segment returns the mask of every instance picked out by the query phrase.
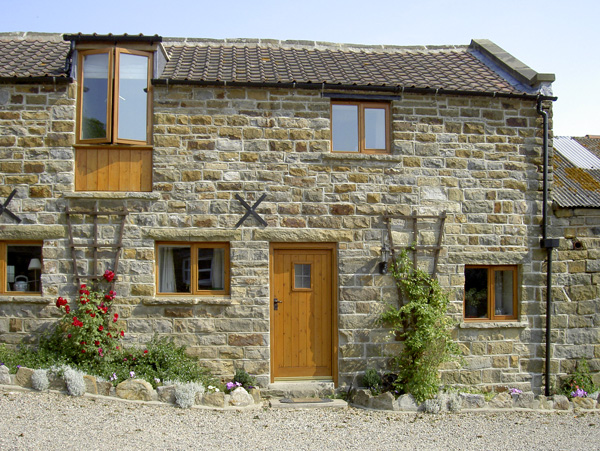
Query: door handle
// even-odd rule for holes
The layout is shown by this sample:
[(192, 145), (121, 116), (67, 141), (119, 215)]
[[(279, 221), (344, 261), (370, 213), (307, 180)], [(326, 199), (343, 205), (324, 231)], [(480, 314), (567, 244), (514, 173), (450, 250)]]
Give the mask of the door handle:
[(275, 297), (273, 302), (274, 304), (274, 310), (278, 310), (278, 304), (282, 303), (284, 302), (279, 300)]

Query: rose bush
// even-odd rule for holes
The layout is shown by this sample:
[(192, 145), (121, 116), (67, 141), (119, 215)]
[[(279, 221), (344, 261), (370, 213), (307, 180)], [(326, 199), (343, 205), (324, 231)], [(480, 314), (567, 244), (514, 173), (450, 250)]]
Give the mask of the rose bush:
[(59, 297), (56, 302), (56, 306), (65, 312), (54, 332), (53, 341), (60, 341), (63, 355), (74, 362), (105, 359), (120, 348), (120, 340), (124, 335), (124, 331), (117, 327), (118, 314), (112, 312), (113, 303), (117, 293), (107, 287), (103, 290), (100, 285), (112, 282), (115, 276), (112, 271), (106, 271), (98, 286), (90, 289), (86, 284), (81, 284), (77, 301), (71, 308), (66, 299)]

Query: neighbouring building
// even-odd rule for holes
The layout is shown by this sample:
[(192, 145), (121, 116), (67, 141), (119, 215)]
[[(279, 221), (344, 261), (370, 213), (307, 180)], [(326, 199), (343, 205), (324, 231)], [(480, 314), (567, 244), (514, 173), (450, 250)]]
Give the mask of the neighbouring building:
[[(131, 35), (0, 33), (0, 343), (33, 343), (59, 317), (56, 296), (75, 296), (78, 284), (115, 269), (119, 319), (130, 345), (146, 343), (153, 335), (170, 336), (217, 374), (226, 376), (243, 367), (263, 384), (288, 380), (326, 380), (348, 386), (368, 368), (383, 368), (400, 344), (376, 321), (386, 302), (396, 302), (393, 279), (382, 270), (390, 250), (417, 243), (416, 263), (434, 273), (452, 296), (451, 314), (457, 321), (455, 336), (466, 358), (462, 366), (448, 365), (441, 370), (443, 383), (493, 388), (510, 386), (540, 391), (545, 369), (546, 250), (540, 246), (544, 216), (544, 166), (549, 174), (550, 193), (570, 170), (562, 156), (552, 161), (552, 74), (537, 73), (488, 40), (473, 40), (469, 46), (391, 47), (274, 40), (210, 40)], [(597, 205), (571, 205), (556, 197), (547, 215), (550, 251), (555, 255), (551, 379), (571, 371), (578, 358), (586, 357), (594, 370), (600, 370)]]

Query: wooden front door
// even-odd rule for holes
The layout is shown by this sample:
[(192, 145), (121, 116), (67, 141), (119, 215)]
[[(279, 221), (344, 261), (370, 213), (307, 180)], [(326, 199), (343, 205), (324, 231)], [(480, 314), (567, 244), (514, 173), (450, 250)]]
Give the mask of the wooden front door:
[(315, 245), (295, 248), (273, 248), (272, 253), (271, 280), (271, 343), (272, 381), (291, 379), (332, 379), (334, 375), (334, 320), (333, 249)]

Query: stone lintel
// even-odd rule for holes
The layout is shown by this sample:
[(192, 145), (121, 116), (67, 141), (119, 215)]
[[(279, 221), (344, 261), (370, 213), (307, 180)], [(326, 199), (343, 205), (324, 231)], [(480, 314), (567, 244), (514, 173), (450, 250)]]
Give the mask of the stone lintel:
[(193, 297), (189, 295), (178, 297), (165, 297), (143, 298), (141, 300), (143, 305), (156, 306), (163, 306), (167, 307), (172, 306), (188, 306), (200, 304), (221, 305), (232, 305), (233, 302), (229, 296), (225, 296), (221, 297), (217, 296), (200, 297), (202, 296)]
[(191, 242), (202, 241), (237, 241), (241, 240), (242, 235), (240, 230), (220, 229), (209, 229), (187, 228), (183, 229), (179, 228), (152, 228), (150, 229), (145, 229), (144, 233), (146, 237), (159, 241), (187, 241)]
[(64, 238), (66, 235), (66, 230), (64, 226), (58, 225), (11, 225), (5, 224), (0, 226), (0, 234), (3, 240), (33, 240), (56, 239)]
[(258, 241), (281, 242), (349, 242), (353, 241), (353, 236), (352, 231), (346, 230), (314, 229), (299, 229), (294, 230), (280, 229), (258, 229), (254, 231), (254, 240)]
[(70, 192), (63, 194), (63, 197), (69, 199), (109, 199), (113, 200), (128, 199), (153, 200), (161, 200), (161, 194), (157, 192)]
[(53, 304), (56, 299), (45, 298), (40, 295), (35, 296), (35, 295), (14, 296), (12, 295), (5, 295), (0, 297), (0, 304), (8, 303), (13, 304)]
[(462, 322), (459, 324), (459, 328), (464, 329), (493, 329), (516, 328), (525, 328), (529, 327), (529, 323), (520, 321), (488, 321), (486, 322)]
[(404, 156), (399, 155), (381, 154), (362, 154), (344, 153), (340, 152), (338, 153), (323, 153), (322, 157), (324, 161), (329, 160), (338, 160), (342, 161), (346, 160), (368, 160), (369, 163), (382, 162), (388, 163), (389, 162), (402, 162)]

